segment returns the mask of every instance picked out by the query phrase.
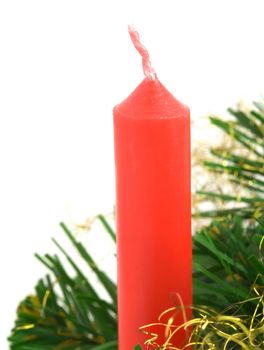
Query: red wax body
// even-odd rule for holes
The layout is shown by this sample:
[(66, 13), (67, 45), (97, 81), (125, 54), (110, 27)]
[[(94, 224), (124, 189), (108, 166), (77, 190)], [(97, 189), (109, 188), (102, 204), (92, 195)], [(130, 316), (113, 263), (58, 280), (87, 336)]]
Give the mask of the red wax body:
[[(185, 305), (192, 305), (192, 253), (191, 230), (190, 181), (190, 121), (188, 108), (175, 99), (164, 87), (157, 78), (153, 80), (146, 78), (129, 97), (114, 108), (115, 156), (116, 164), (117, 222), (118, 292), (119, 334), (119, 350), (133, 350), (135, 345), (139, 342), (142, 346), (147, 337), (137, 329), (141, 326), (158, 321), (158, 316), (166, 309), (174, 306), (177, 301), (176, 292), (180, 295)], [(181, 346), (185, 341), (185, 335), (183, 331), (176, 339), (176, 345)], [(179, 324), (183, 323), (183, 318), (181, 314), (176, 320)], [(191, 317), (188, 310), (186, 316)], [(159, 330), (164, 333), (164, 328)]]

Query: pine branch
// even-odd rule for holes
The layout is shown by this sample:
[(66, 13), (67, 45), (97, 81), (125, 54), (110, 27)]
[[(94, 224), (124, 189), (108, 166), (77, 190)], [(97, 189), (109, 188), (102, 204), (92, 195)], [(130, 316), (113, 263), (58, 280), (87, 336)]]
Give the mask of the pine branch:
[[(204, 166), (215, 178), (219, 180), (218, 188), (221, 188), (221, 192), (214, 190), (208, 186), (197, 193), (197, 199), (213, 203), (215, 208), (194, 214), (195, 217), (221, 218), (227, 215), (238, 215), (246, 219), (253, 217), (256, 212), (263, 211), (264, 203), (264, 116), (263, 102), (258, 103), (254, 103), (255, 108), (245, 111), (240, 108), (227, 110), (233, 118), (227, 121), (216, 117), (210, 117), (212, 124), (219, 128), (226, 135), (225, 144), (219, 147), (210, 149), (212, 158), (204, 161)], [(225, 182), (228, 186), (223, 185), (223, 178)]]
[[(254, 285), (257, 277), (260, 285), (264, 286), (264, 267), (260, 250), (260, 244), (263, 238), (264, 224), (264, 215), (252, 224), (245, 225), (241, 217), (233, 216), (229, 219), (226, 216), (225, 220), (214, 220), (209, 226), (204, 228), (193, 237), (193, 284), (194, 292), (193, 297), (195, 305), (207, 305), (219, 310), (225, 309), (231, 304), (248, 299), (251, 287)], [(256, 304), (247, 303), (247, 307), (251, 310), (243, 310), (244, 314), (252, 311)]]
[[(65, 224), (60, 224), (65, 233), (79, 254), (96, 276), (111, 298), (110, 302), (103, 300), (98, 294), (96, 289), (70, 256), (57, 241), (53, 240), (60, 252), (67, 260), (76, 275), (72, 278), (66, 270), (59, 257), (47, 254), (43, 256), (36, 254), (37, 259), (49, 269), (53, 278), (48, 275), (37, 283), (34, 295), (29, 296), (21, 302), (18, 308), (15, 326), (9, 339), (11, 350), (57, 350), (61, 349), (98, 350), (117, 350), (117, 320), (116, 297), (116, 286), (106, 274), (97, 266), (88, 252), (82, 244), (77, 241)], [(103, 216), (100, 221), (109, 229), (111, 227)]]

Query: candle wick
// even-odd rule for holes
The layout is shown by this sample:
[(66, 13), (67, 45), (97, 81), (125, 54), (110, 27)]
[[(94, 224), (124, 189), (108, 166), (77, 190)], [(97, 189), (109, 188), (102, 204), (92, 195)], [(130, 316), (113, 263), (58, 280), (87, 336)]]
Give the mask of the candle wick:
[(148, 79), (155, 80), (157, 77), (156, 73), (151, 64), (150, 58), (149, 54), (147, 50), (143, 45), (140, 40), (138, 32), (131, 25), (127, 27), (132, 41), (135, 47), (139, 53), (142, 57), (142, 61), (143, 71), (145, 75)]

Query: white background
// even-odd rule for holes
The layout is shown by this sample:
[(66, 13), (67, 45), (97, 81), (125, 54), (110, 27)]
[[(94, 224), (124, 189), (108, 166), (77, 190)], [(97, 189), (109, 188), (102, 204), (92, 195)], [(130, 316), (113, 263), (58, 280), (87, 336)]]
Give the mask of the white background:
[[(191, 1), (186, 0), (134, 1), (100, 0), (92, 1), (44, 0), (1, 0), (0, 5), (0, 230), (1, 235), (0, 252), (0, 349), (8, 349), (6, 338), (13, 324), (16, 305), (26, 295), (32, 292), (35, 281), (46, 272), (33, 257), (34, 252), (46, 253), (54, 250), (50, 242), (51, 236), (62, 237), (58, 224), (61, 219), (73, 226), (100, 212), (106, 213), (111, 212), (114, 204), (114, 169), (112, 123), (112, 108), (132, 91), (143, 78), (140, 59), (130, 41), (127, 31), (127, 24), (133, 24), (141, 34), (142, 41), (148, 47), (154, 66), (161, 81), (178, 98), (190, 106), (193, 120), (210, 113), (222, 113), (227, 107), (235, 105), (241, 98), (248, 102), (259, 99), (264, 87), (264, 52), (263, 48), (264, 28), (264, 4), (263, 0)], [(90, 245), (98, 249), (104, 247), (101, 263), (110, 254), (105, 239), (94, 233)], [(209, 142), (210, 132), (203, 130), (204, 139)]]

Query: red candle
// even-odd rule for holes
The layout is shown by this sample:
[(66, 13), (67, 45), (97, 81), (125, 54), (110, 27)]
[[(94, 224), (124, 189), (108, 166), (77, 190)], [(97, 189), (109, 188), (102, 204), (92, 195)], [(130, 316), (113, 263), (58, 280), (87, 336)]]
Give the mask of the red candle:
[[(166, 309), (174, 306), (177, 294), (185, 305), (192, 305), (192, 253), (191, 230), (190, 181), (190, 126), (189, 109), (175, 98), (160, 82), (150, 64), (148, 53), (139, 41), (138, 33), (130, 28), (130, 33), (133, 43), (143, 57), (143, 67), (146, 77), (128, 98), (114, 108), (115, 157), (116, 165), (116, 192), (118, 280), (119, 345), (119, 350), (133, 350), (136, 344), (143, 344), (147, 337), (137, 329), (142, 326), (157, 321), (160, 314)], [(173, 343), (181, 347), (186, 341), (185, 332), (180, 332)], [(184, 315), (180, 312), (175, 321), (178, 325), (184, 322)], [(187, 319), (192, 315), (187, 310)], [(159, 341), (164, 340), (162, 333)], [(156, 332), (165, 332), (162, 328)]]

